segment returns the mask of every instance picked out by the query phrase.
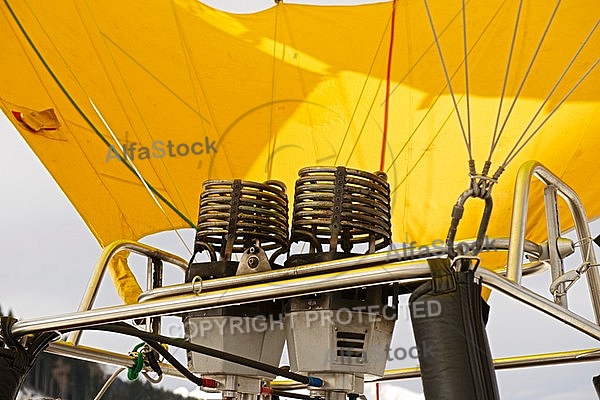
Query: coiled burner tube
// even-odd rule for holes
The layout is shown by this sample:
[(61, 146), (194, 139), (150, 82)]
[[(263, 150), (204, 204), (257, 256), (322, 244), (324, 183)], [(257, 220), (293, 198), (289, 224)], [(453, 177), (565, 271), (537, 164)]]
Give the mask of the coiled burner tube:
[(387, 246), (391, 240), (390, 191), (386, 176), (383, 172), (371, 173), (343, 167), (309, 167), (299, 170), (299, 178), (296, 182), (291, 237), (292, 242), (304, 241), (310, 243), (310, 253), (324, 252), (323, 245), (328, 245), (328, 252), (333, 253), (338, 252), (338, 244), (344, 253), (350, 253), (354, 246), (360, 244), (369, 244), (366, 252), (371, 253)]
[(215, 261), (215, 251), (220, 253), (221, 260), (230, 261), (233, 253), (241, 253), (252, 244), (254, 240), (259, 240), (261, 248), (266, 251), (278, 249), (280, 251), (288, 249), (288, 203), (285, 184), (277, 181), (269, 181), (262, 183), (238, 180), (208, 180), (203, 185), (203, 193), (201, 194), (195, 248), (195, 253), (207, 249), (211, 254), (211, 258)]

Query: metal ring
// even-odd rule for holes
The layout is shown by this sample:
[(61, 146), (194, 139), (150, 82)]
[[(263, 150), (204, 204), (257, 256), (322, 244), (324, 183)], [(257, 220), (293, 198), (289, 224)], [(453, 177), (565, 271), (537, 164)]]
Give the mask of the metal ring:
[(472, 260), (476, 260), (475, 266), (473, 267), (473, 271), (474, 271), (479, 267), (480, 261), (481, 261), (479, 257), (470, 255), (458, 255), (452, 259), (450, 267), (455, 270), (455, 265), (459, 260), (463, 259)]
[(494, 183), (498, 183), (498, 179), (492, 178), (494, 177), (489, 177), (485, 175), (473, 175), (469, 174), (470, 178), (474, 179), (478, 179), (488, 181)]
[[(195, 295), (199, 295), (202, 291), (203, 287), (203, 282), (202, 278), (198, 275), (196, 275), (192, 280), (192, 290)], [(196, 289), (196, 282), (200, 281), (200, 285), (199, 289)]]
[(51, 340), (51, 343), (57, 342), (61, 340), (62, 338), (62, 333), (60, 331), (56, 330), (52, 331), (52, 332), (57, 334), (57, 336)]

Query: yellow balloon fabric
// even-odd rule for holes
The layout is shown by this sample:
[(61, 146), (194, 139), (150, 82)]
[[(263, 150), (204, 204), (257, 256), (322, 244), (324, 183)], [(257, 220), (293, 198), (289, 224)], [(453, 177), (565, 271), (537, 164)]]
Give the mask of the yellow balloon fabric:
[(113, 256), (108, 265), (108, 269), (113, 283), (119, 295), (125, 304), (134, 304), (138, 302), (138, 298), (142, 291), (128, 264), (127, 260), (129, 255), (129, 251), (121, 251)]
[[(597, 156), (600, 145), (600, 68), (596, 68), (600, 51), (600, 32), (595, 31), (600, 15), (597, 0), (564, 1), (555, 11), (555, 0), (526, 1), (519, 13), (519, 0), (467, 2), (464, 27), (460, 0), (396, 1), (393, 48), (390, 56), (392, 3), (351, 6), (311, 6), (281, 3), (257, 14), (239, 15), (216, 11), (194, 0), (111, 1), (1, 0), (0, 5), (0, 105), (74, 205), (102, 245), (117, 239), (138, 239), (154, 232), (195, 225), (202, 182), (207, 179), (282, 180), (291, 193), (299, 168), (314, 165), (341, 165), (373, 172), (380, 168), (388, 61), (390, 65), (389, 119), (384, 165), (392, 190), (393, 239), (397, 242), (433, 243), (446, 237), (453, 203), (469, 185), (467, 149), (444, 73), (446, 69), (478, 172), (489, 155), (496, 124), (498, 133), (509, 115), (491, 160), (495, 171), (524, 132), (526, 138), (544, 123), (509, 166), (493, 190), (494, 208), (488, 234), (494, 237), (508, 237), (514, 180), (519, 164), (530, 159), (538, 160), (567, 182), (580, 194), (591, 218), (600, 215)], [(545, 237), (542, 195), (532, 193), (528, 235), (532, 240)], [(34, 131), (18, 118), (19, 112), (53, 110), (59, 124)], [(482, 201), (470, 200), (457, 237), (474, 237), (481, 215)], [(429, 10), (443, 57), (441, 61), (428, 14)], [(573, 224), (566, 216), (561, 222), (565, 230)]]

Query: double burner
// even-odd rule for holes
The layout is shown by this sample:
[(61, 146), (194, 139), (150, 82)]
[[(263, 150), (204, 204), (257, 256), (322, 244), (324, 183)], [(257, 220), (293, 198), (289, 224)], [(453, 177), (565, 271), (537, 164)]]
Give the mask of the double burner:
[(308, 167), (299, 171), (299, 178), (296, 183), (291, 238), (292, 243), (308, 243), (308, 254), (291, 255), (286, 265), (290, 266), (334, 259), (350, 255), (354, 252), (372, 253), (389, 245), (391, 238), (390, 205), (390, 191), (386, 175), (381, 172), (375, 174), (343, 167)]

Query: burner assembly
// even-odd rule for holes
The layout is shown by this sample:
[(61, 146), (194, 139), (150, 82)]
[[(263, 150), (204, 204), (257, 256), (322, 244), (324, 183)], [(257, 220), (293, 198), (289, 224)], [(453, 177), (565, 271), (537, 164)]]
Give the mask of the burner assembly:
[[(185, 280), (199, 285), (203, 280), (263, 272), (285, 267), (290, 268), (369, 253), (385, 248), (391, 243), (390, 192), (385, 173), (374, 174), (342, 167), (310, 167), (300, 170), (295, 187), (291, 233), (288, 237), (288, 202), (283, 184), (275, 181), (259, 183), (236, 180), (230, 181), (208, 181), (203, 184), (194, 254), (208, 252), (211, 261), (191, 263)], [(364, 375), (383, 376), (397, 313), (397, 291), (392, 285), (363, 287), (241, 306), (231, 306), (188, 314), (184, 319), (188, 341), (274, 365), (279, 365), (285, 340), (287, 344), (291, 371), (321, 377), (325, 383), (323, 387), (311, 389), (311, 396), (329, 399), (339, 399), (364, 393)], [(248, 398), (260, 394), (262, 385), (275, 377), (258, 370), (194, 353), (189, 353), (190, 370), (218, 381), (224, 398)], [(275, 260), (284, 255), (288, 255), (284, 265), (276, 265)]]
[[(269, 271), (275, 267), (274, 260), (288, 249), (288, 203), (284, 184), (274, 181), (260, 183), (237, 180), (212, 180), (204, 183), (201, 197), (194, 255), (206, 251), (210, 256), (210, 262), (191, 262), (185, 281), (200, 284), (204, 280)], [(280, 301), (239, 306), (223, 307), (200, 312), (193, 312), (184, 317), (186, 336), (191, 342), (276, 366), (280, 363), (285, 339), (285, 334), (280, 316), (282, 310)], [(188, 357), (190, 369), (220, 383), (218, 388), (223, 394), (223, 398), (255, 399), (261, 392), (264, 381), (272, 380), (274, 376), (262, 371), (196, 353), (189, 352)]]
[[(346, 395), (364, 393), (364, 375), (383, 376), (387, 357), (385, 350), (390, 345), (397, 313), (395, 308), (388, 306), (388, 298), (394, 293), (391, 287), (374, 286), (290, 299), (286, 305), (285, 323), (287, 344), (292, 371), (314, 374), (326, 382), (323, 388), (311, 390), (311, 396), (329, 399), (345, 399)], [(381, 173), (374, 174), (342, 167), (311, 167), (300, 170), (295, 190), (291, 239), (295, 243), (304, 245), (308, 252), (289, 256), (285, 266), (295, 266), (370, 253), (388, 246), (391, 240), (390, 205), (390, 193), (385, 174)]]
[(362, 245), (363, 249), (362, 253), (372, 253), (389, 245), (391, 239), (390, 192), (386, 175), (381, 172), (374, 174), (342, 167), (310, 167), (300, 170), (295, 190), (291, 241), (297, 243), (306, 242), (309, 246), (308, 255), (302, 254), (289, 256), (286, 266), (336, 259), (353, 255), (352, 250)]

